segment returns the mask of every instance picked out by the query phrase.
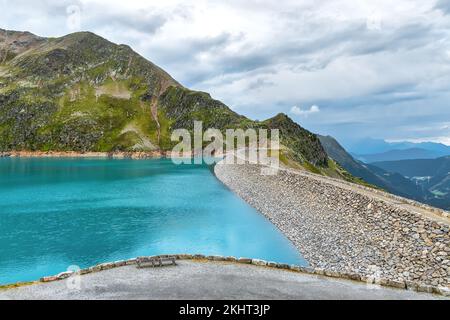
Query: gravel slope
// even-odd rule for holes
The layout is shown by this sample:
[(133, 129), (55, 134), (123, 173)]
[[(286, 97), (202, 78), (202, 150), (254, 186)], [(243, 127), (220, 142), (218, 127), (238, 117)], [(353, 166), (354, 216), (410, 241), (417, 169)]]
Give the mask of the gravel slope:
[(222, 182), (268, 218), (289, 238), (313, 267), (340, 272), (351, 272), (372, 278), (383, 278), (404, 282), (409, 286), (429, 285), (449, 288), (450, 262), (450, 236), (448, 219), (409, 205), (400, 205), (378, 194), (342, 185), (333, 180), (308, 174), (297, 173), (290, 170), (282, 170), (275, 176), (261, 176), (261, 167), (254, 165), (227, 165), (222, 162), (215, 166), (215, 174)]

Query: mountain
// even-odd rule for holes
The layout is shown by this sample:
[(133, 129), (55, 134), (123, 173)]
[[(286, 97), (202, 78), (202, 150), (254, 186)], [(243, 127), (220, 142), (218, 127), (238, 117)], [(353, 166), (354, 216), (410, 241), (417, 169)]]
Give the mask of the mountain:
[(427, 189), (418, 184), (414, 181), (409, 179), (398, 173), (394, 172), (390, 172), (373, 165), (367, 165), (368, 169), (374, 174), (383, 179), (388, 185), (386, 189), (389, 192), (406, 198), (433, 205), (428, 199), (432, 198), (433, 196)]
[(380, 153), (388, 151), (393, 149), (391, 145), (385, 141), (380, 139), (366, 138), (358, 140), (351, 142), (349, 142), (344, 145), (345, 149), (349, 151), (352, 154), (369, 154)]
[(367, 164), (365, 164), (353, 158), (333, 137), (327, 136), (318, 136), (328, 155), (350, 173), (354, 176), (359, 178), (370, 184), (378, 187), (394, 194), (420, 201), (423, 200), (423, 193), (421, 189), (416, 186), (413, 182), (397, 173), (391, 173), (380, 168)]
[(135, 52), (128, 46), (115, 44), (90, 32), (80, 32), (57, 38), (44, 38), (25, 32), (0, 30), (0, 151), (22, 150), (31, 151), (97, 151), (101, 152), (171, 150), (175, 143), (170, 140), (172, 130), (180, 128), (192, 129), (194, 120), (203, 121), (204, 128), (215, 128), (224, 131), (230, 128), (280, 129), (283, 148), (283, 158), (312, 170), (330, 170), (328, 157), (317, 136), (301, 127), (283, 113), (264, 121), (254, 121), (236, 113), (220, 101), (214, 100), (208, 93), (193, 91), (184, 87), (163, 70)]
[[(216, 128), (223, 132), (227, 129), (279, 129), (282, 147), (281, 160), (284, 164), (321, 174), (363, 184), (367, 182), (394, 193), (414, 198), (431, 197), (425, 193), (416, 194), (420, 188), (412, 181), (397, 173), (389, 173), (380, 168), (364, 164), (354, 159), (331, 137), (319, 137), (300, 126), (283, 113), (264, 121), (254, 121), (236, 113), (223, 103), (214, 99), (208, 93), (188, 90), (166, 72), (141, 56), (125, 45), (118, 45), (89, 32), (80, 32), (57, 38), (42, 38), (27, 32), (0, 31), (0, 152), (11, 151), (99, 151), (103, 152), (126, 151), (167, 151), (172, 149), (175, 143), (170, 140), (172, 130), (180, 128), (193, 129), (193, 121), (202, 121), (205, 128)], [(445, 190), (448, 180), (443, 179), (439, 182), (444, 186), (438, 190)]]
[(388, 171), (392, 172), (396, 172), (401, 174), (407, 177), (424, 177), (428, 176), (432, 177), (435, 176), (450, 175), (450, 156), (446, 157), (442, 157), (437, 159), (423, 159), (411, 160), (393, 161), (379, 162), (373, 163), (373, 165), (381, 168)]
[(427, 191), (425, 197), (425, 201), (436, 206), (448, 209), (450, 208), (450, 157), (442, 157), (437, 159), (425, 159), (413, 160), (393, 161), (372, 163), (373, 165), (382, 169), (388, 171), (403, 175), (422, 189)]
[(64, 37), (47, 39), (35, 36), (29, 33), (0, 31), (0, 51), (4, 61), (0, 66), (0, 131), (2, 138), (0, 142), (0, 150), (51, 150), (106, 151), (128, 149), (157, 149), (158, 122), (157, 99), (170, 87), (180, 88), (182, 86), (161, 69), (132, 51), (128, 46), (114, 44), (91, 33), (76, 33)]
[(371, 172), (364, 164), (354, 159), (333, 137), (329, 136), (324, 136), (318, 135), (322, 145), (330, 158), (331, 158), (353, 175), (356, 177), (360, 178), (369, 183), (383, 188), (387, 187), (382, 180)]
[(386, 152), (394, 150), (417, 149), (427, 150), (433, 153), (438, 157), (450, 155), (450, 146), (445, 145), (440, 143), (428, 142), (417, 143), (407, 142), (387, 142), (383, 140), (379, 139), (365, 138), (345, 145), (346, 149), (352, 154), (359, 155), (369, 155), (386, 153)]
[(354, 176), (391, 193), (447, 210), (450, 209), (450, 157), (445, 157), (437, 159), (405, 160), (401, 161), (381, 162), (366, 164), (355, 159), (333, 138), (329, 136), (318, 136), (328, 155), (346, 170)]
[(442, 152), (428, 150), (419, 148), (412, 148), (410, 149), (400, 149), (390, 150), (383, 153), (362, 155), (355, 155), (356, 158), (366, 163), (370, 163), (384, 161), (392, 161), (412, 159), (434, 159), (442, 156)]

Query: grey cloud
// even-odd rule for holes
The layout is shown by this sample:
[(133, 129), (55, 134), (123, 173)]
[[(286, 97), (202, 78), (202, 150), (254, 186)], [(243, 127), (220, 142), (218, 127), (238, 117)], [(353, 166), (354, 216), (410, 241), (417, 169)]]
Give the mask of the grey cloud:
[(360, 97), (361, 101), (358, 105), (363, 105), (365, 100), (365, 102), (370, 102), (370, 104), (385, 104), (383, 105), (393, 104), (401, 102), (406, 102), (413, 101), (424, 100), (430, 97), (430, 93), (425, 93), (418, 90), (415, 83), (404, 83), (395, 85), (375, 92), (368, 96)]
[(269, 87), (274, 85), (275, 83), (271, 81), (266, 80), (262, 78), (259, 78), (254, 81), (251, 82), (247, 87), (248, 90), (258, 90), (265, 87)]
[[(253, 28), (245, 29), (251, 20), (239, 26), (239, 19), (231, 19), (237, 26), (218, 21), (218, 28), (212, 28), (213, 32), (194, 31), (184, 25), (201, 21), (209, 8), (192, 1), (182, 6), (152, 8), (148, 2), (144, 11), (135, 8), (133, 3), (118, 6), (113, 3), (103, 8), (89, 1), (67, 0), (10, 1), (0, 0), (0, 28), (27, 30), (40, 35), (59, 36), (69, 32), (66, 23), (68, 5), (79, 5), (82, 10), (82, 29), (95, 32), (113, 41), (128, 44), (140, 53), (165, 69), (186, 86), (221, 94), (224, 102), (251, 117), (265, 118), (281, 111), (287, 112), (293, 105), (306, 106), (316, 104), (323, 108), (322, 116), (303, 120), (303, 124), (319, 132), (344, 135), (344, 128), (350, 132), (361, 130), (366, 135), (373, 135), (386, 129), (393, 130), (400, 122), (411, 121), (412, 127), (423, 119), (432, 127), (432, 122), (450, 116), (448, 106), (449, 64), (450, 60), (449, 23), (444, 17), (421, 6), (405, 6), (407, 16), (399, 16), (397, 21), (383, 21), (378, 29), (368, 28), (364, 15), (357, 13), (346, 16), (349, 7), (355, 5), (350, 0), (339, 9), (342, 2), (287, 1), (280, 9), (279, 2), (254, 0), (247, 2), (233, 0), (229, 2), (215, 1), (213, 8), (225, 7), (249, 19), (257, 12), (255, 23), (267, 23), (269, 32), (263, 35), (265, 28), (255, 36)], [(354, 77), (348, 76), (347, 66), (357, 73), (355, 66), (361, 67), (361, 86), (340, 97), (330, 97), (326, 92), (335, 92), (339, 96), (341, 86), (327, 80), (323, 85), (314, 83), (329, 76), (337, 82), (355, 84)], [(450, 14), (450, 0), (440, 0), (430, 6), (446, 14)], [(380, 122), (380, 117), (394, 108), (403, 119), (387, 119)], [(300, 83), (283, 82), (284, 74), (295, 79), (307, 79)], [(276, 93), (281, 83), (290, 88), (280, 88), (281, 92), (292, 92), (286, 96)], [(316, 100), (310, 95), (302, 96), (309, 86), (316, 96)], [(386, 6), (373, 3), (374, 7), (386, 12)], [(398, 18), (387, 13), (391, 20)], [(230, 10), (223, 10), (224, 14), (230, 14)], [(327, 98), (321, 97), (321, 89)]]
[[(241, 36), (233, 36), (228, 33), (222, 33), (216, 36), (201, 38), (187, 38), (179, 40), (175, 43), (170, 43), (165, 46), (151, 46), (148, 50), (154, 60), (162, 65), (166, 66), (170, 69), (176, 69), (180, 68), (186, 71), (187, 79), (181, 79), (181, 81), (187, 81), (190, 86), (221, 74), (225, 74), (230, 73), (232, 69), (237, 70), (241, 67), (244, 68), (246, 62), (236, 64), (239, 59), (245, 59), (245, 57), (238, 58), (234, 57), (228, 61), (225, 58), (229, 56), (223, 53), (225, 48), (241, 38)], [(211, 69), (199, 61), (201, 54), (207, 53), (213, 57), (214, 65)]]
[(354, 54), (371, 54), (385, 51), (408, 50), (412, 50), (432, 43), (443, 36), (444, 34), (435, 30), (430, 26), (416, 23), (400, 27), (400, 28), (392, 32), (388, 30), (384, 33), (366, 31), (364, 36), (358, 36), (352, 39), (352, 47), (351, 52)]
[(67, 16), (68, 18), (67, 8), (72, 5), (83, 6), (80, 0), (39, 0), (35, 1), (17, 0), (13, 4), (9, 1), (0, 2), (0, 21), (2, 21), (2, 27), (22, 31), (28, 31), (41, 36), (61, 36), (68, 33), (67, 24)]
[(91, 29), (100, 29), (104, 28), (113, 29), (115, 33), (127, 34), (129, 30), (147, 35), (155, 33), (159, 29), (170, 19), (170, 13), (162, 13), (150, 8), (145, 10), (123, 11), (118, 11), (111, 8), (90, 4), (81, 7), (83, 20), (83, 27)]
[[(288, 39), (260, 48), (248, 48), (236, 54), (216, 52), (214, 60), (215, 69), (211, 72), (200, 71), (191, 80), (193, 84), (207, 80), (216, 74), (244, 73), (260, 69), (264, 69), (279, 64), (289, 64), (294, 71), (311, 71), (323, 69), (338, 57), (347, 56), (368, 55), (383, 52), (391, 52), (401, 50), (411, 50), (432, 44), (446, 35), (442, 32), (434, 29), (430, 26), (417, 23), (404, 26), (391, 30), (387, 29), (382, 32), (375, 32), (367, 29), (364, 23), (355, 24), (330, 32), (323, 33), (310, 40), (296, 39)], [(199, 63), (188, 49), (186, 56), (190, 55), (193, 63)], [(227, 43), (240, 40), (228, 38)], [(208, 49), (202, 46), (202, 51)]]
[(202, 52), (215, 50), (223, 48), (238, 38), (233, 37), (228, 33), (223, 33), (213, 37), (203, 38), (191, 39), (188, 43), (188, 50), (193, 51), (197, 54)]
[(179, 40), (175, 43), (171, 42), (163, 46), (154, 46), (149, 49), (153, 57), (165, 64), (174, 65), (178, 65), (182, 64), (187, 65), (194, 62), (200, 54), (207, 52), (213, 52), (222, 49), (231, 43), (235, 38), (226, 32), (213, 37), (197, 38), (186, 38)]
[(13, 19), (17, 19), (17, 14), (28, 19), (33, 18), (40, 17), (48, 22), (52, 22), (53, 21), (47, 18), (65, 18), (67, 8), (72, 5), (76, 5), (82, 8), (82, 2), (78, 0), (39, 0), (35, 1), (19, 0), (14, 0), (14, 6), (7, 3), (7, 1), (3, 1), (2, 5), (6, 11), (7, 8), (9, 14)]
[(357, 94), (351, 97), (337, 100), (331, 99), (330, 100), (306, 101), (306, 103), (316, 103), (323, 106), (332, 106), (336, 108), (341, 108), (345, 110), (357, 108), (368, 108), (379, 105), (386, 106), (402, 103), (423, 101), (431, 98), (432, 94), (430, 93), (425, 93), (417, 89), (416, 83), (411, 82), (406, 83), (401, 83), (390, 86), (387, 86), (381, 89), (368, 94), (361, 95)]
[[(419, 114), (410, 113), (413, 109), (415, 111), (420, 110), (422, 104), (408, 104), (400, 106), (387, 106), (379, 105), (369, 108), (365, 106), (344, 109), (340, 107), (334, 107), (328, 108), (327, 112), (322, 112), (320, 121), (311, 122), (308, 118), (303, 124), (313, 131), (325, 134), (330, 134), (345, 142), (351, 141), (357, 137), (368, 137), (386, 139), (390, 139), (426, 136), (437, 136), (443, 132), (436, 130), (430, 130), (426, 131), (410, 129), (415, 127), (420, 128), (427, 126), (433, 127), (436, 123), (440, 123), (442, 118), (448, 116), (448, 113), (437, 112), (429, 113), (423, 112)], [(405, 127), (411, 128), (405, 131)]]
[(73, 31), (67, 29), (68, 8), (72, 6), (79, 6), (82, 20), (81, 29), (93, 31), (99, 30), (106, 27), (112, 29), (116, 32), (121, 34), (125, 34), (130, 30), (137, 32), (148, 34), (153, 34), (166, 23), (171, 13), (164, 14), (147, 10), (114, 11), (114, 7), (85, 3), (79, 0), (40, 0), (36, 1), (16, 0), (14, 6), (0, 3), (4, 9), (8, 14), (3, 20), (12, 24), (17, 24), (17, 21), (22, 22), (18, 25), (31, 25), (32, 20), (35, 24), (36, 18), (41, 23), (40, 27), (30, 31), (45, 33), (44, 35), (51, 35), (55, 36), (55, 31), (61, 35)]
[(40, 8), (40, 11), (44, 11), (50, 14), (65, 12), (66, 8), (71, 5), (81, 5), (82, 2), (78, 0), (37, 0), (33, 1), (23, 0), (14, 0), (15, 5), (10, 7), (13, 9), (28, 10), (32, 8), (35, 9)]
[(440, 10), (445, 14), (450, 14), (450, 0), (439, 0), (436, 5), (435, 8)]

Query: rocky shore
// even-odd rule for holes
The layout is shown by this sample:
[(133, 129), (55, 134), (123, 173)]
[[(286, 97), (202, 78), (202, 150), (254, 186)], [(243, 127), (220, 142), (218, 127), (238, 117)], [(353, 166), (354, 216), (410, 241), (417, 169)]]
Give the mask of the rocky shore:
[(170, 152), (153, 151), (151, 152), (90, 152), (58, 151), (11, 151), (9, 152), (0, 152), (0, 158), (10, 157), (11, 158), (30, 158), (34, 157), (41, 158), (103, 158), (126, 159), (149, 159), (154, 158), (169, 157), (171, 156)]
[(395, 198), (383, 200), (378, 194), (338, 184), (333, 180), (328, 181), (324, 177), (288, 170), (280, 170), (276, 176), (261, 176), (261, 167), (254, 165), (227, 165), (222, 162), (215, 166), (216, 176), (226, 185), (275, 224), (293, 243), (314, 268), (323, 269), (327, 272), (357, 274), (364, 280), (375, 283), (379, 279), (385, 279), (412, 289), (422, 286), (432, 286), (450, 289), (450, 234), (448, 218), (437, 214), (434, 220), (432, 209), (428, 216), (423, 209), (417, 210), (412, 207), (397, 205)]
[[(165, 158), (192, 158), (196, 155), (190, 152), (180, 153), (174, 153), (170, 151), (132, 151), (126, 152), (122, 151), (114, 152), (97, 152), (57, 151), (6, 151), (4, 152), (0, 152), (0, 158), (100, 158), (123, 159), (142, 159)], [(217, 157), (225, 156), (221, 152), (214, 155)]]

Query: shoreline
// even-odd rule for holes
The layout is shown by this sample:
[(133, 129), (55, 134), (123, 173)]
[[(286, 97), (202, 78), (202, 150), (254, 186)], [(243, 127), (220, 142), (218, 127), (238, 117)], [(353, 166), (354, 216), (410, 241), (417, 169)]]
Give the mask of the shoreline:
[[(334, 280), (339, 281), (345, 281), (349, 284), (360, 285), (365, 285), (370, 292), (375, 288), (388, 288), (406, 292), (411, 291), (419, 293), (423, 293), (445, 297), (450, 297), (450, 290), (445, 287), (438, 287), (434, 286), (400, 282), (384, 278), (367, 278), (354, 273), (344, 273), (326, 270), (320, 268), (302, 267), (294, 265), (282, 264), (258, 259), (218, 256), (208, 256), (200, 254), (178, 254), (176, 255), (161, 255), (149, 257), (150, 258), (160, 258), (173, 257), (178, 261), (189, 261), (197, 263), (220, 263), (228, 265), (234, 265), (253, 266), (262, 270), (283, 271), (298, 275), (311, 276), (328, 281)], [(69, 279), (74, 276), (86, 276), (96, 274), (126, 267), (136, 266), (138, 257), (133, 259), (100, 264), (75, 272), (63, 272), (57, 275), (43, 277), (39, 280), (30, 282), (5, 285), (0, 285), (0, 294), (30, 288), (35, 288), (39, 293), (41, 285), (49, 285), (56, 284)], [(164, 271), (163, 268), (148, 269), (149, 270)], [(108, 280), (110, 283), (114, 280)]]
[[(182, 154), (177, 153), (175, 154), (171, 151), (137, 151), (125, 152), (121, 151), (115, 152), (95, 152), (87, 151), (89, 152), (69, 151), (6, 151), (4, 152), (0, 152), (0, 159), (3, 158), (88, 158), (111, 159), (134, 159), (138, 160), (143, 159), (160, 159), (162, 158), (169, 159), (173, 158), (178, 159), (191, 159), (195, 157), (190, 151)], [(224, 157), (226, 154), (216, 154), (216, 158)]]
[(121, 159), (141, 159), (164, 158), (171, 158), (171, 152), (160, 151), (140, 152), (88, 152), (66, 151), (8, 151), (6, 152), (0, 152), (0, 158), (98, 158)]
[(281, 168), (277, 176), (262, 176), (260, 166), (247, 164), (241, 165), (228, 165), (221, 162), (215, 166), (216, 177), (220, 180), (231, 190), (256, 209), (268, 219), (291, 241), (312, 267), (336, 272), (353, 273), (365, 278), (381, 277), (410, 286), (420, 285), (443, 286), (450, 290), (450, 234), (448, 217), (421, 214), (418, 209), (404, 203), (400, 203), (388, 197), (383, 198), (378, 195), (356, 187), (352, 188), (327, 179)]

